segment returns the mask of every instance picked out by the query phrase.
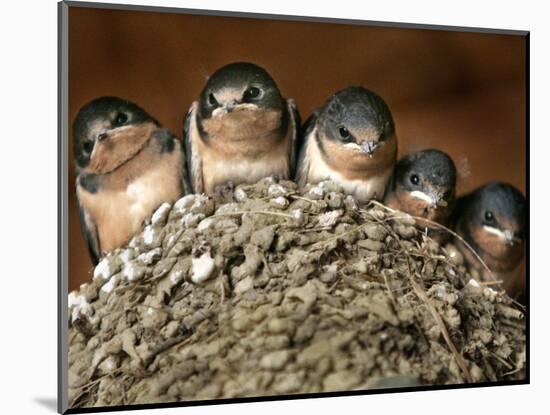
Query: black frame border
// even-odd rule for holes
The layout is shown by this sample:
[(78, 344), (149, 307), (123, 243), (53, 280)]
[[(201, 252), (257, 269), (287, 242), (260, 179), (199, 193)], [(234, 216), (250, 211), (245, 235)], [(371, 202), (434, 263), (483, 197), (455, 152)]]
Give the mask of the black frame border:
[[(530, 167), (530, 30), (511, 30), (492, 28), (469, 27), (350, 19), (227, 11), (223, 10), (209, 10), (156, 6), (74, 1), (58, 1), (58, 194), (58, 282), (58, 312), (57, 331), (58, 335), (57, 396), (57, 411), (61, 414), (91, 413), (149, 409), (219, 405), (226, 404), (334, 397), (433, 391), (443, 390), (522, 385), (530, 384), (530, 317), (529, 313), (530, 295)], [(68, 117), (68, 44), (69, 7), (109, 9), (113, 10), (170, 13), (210, 16), (340, 24), (390, 28), (450, 31), (519, 36), (524, 37), (526, 42), (525, 57), (526, 72), (525, 95), (526, 180), (525, 189), (527, 203), (526, 274), (526, 310), (526, 376), (524, 380), (445, 385), (432, 385), (409, 387), (351, 391), (263, 396), (223, 399), (127, 405), (86, 408), (68, 408), (68, 341), (67, 337), (68, 283), (68, 151), (69, 144)]]

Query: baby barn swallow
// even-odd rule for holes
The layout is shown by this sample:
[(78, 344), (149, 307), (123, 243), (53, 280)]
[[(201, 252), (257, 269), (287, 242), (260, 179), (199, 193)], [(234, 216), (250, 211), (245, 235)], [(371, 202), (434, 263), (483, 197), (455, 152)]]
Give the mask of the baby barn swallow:
[[(455, 203), (456, 169), (454, 162), (446, 153), (434, 149), (430, 149), (417, 152), (406, 156), (397, 163), (384, 200), (385, 204), (391, 208), (400, 210), (414, 216), (425, 218), (442, 224), (447, 225), (449, 219)], [(432, 237), (440, 233), (437, 229), (431, 229)]]
[(383, 199), (386, 186), (395, 165), (397, 153), (397, 142), (394, 123), (390, 110), (382, 98), (373, 92), (361, 87), (349, 87), (336, 93), (318, 110), (309, 118), (304, 127), (305, 131), (299, 157), (297, 172), (297, 181), (300, 186), (329, 179), (340, 184), (346, 192), (355, 196), (358, 201), (365, 202), (371, 199)]
[[(524, 196), (513, 186), (503, 183), (490, 183), (479, 188), (458, 200), (454, 217), (455, 230), (477, 253), (483, 260), (498, 280), (503, 280), (503, 288), (512, 296), (516, 296), (515, 288), (522, 283), (518, 281), (520, 274), (520, 267), (524, 254), (526, 231), (526, 201)], [(458, 244), (470, 266), (482, 271), (484, 270), (479, 262), (463, 244)]]
[(251, 63), (233, 63), (218, 69), (209, 79), (201, 93), (199, 100), (192, 104), (186, 116), (184, 127), (187, 161), (192, 188), (195, 193), (211, 193), (222, 184), (253, 183), (264, 177), (275, 176), (282, 178), (290, 178), (294, 175), (295, 155), (295, 146), (299, 125), (299, 116), (293, 100), (283, 98), (275, 82), (265, 69)]
[(74, 150), (77, 171), (76, 188), (80, 212), (81, 226), (93, 263), (97, 264), (103, 253), (124, 245), (141, 227), (144, 221), (164, 202), (174, 201), (187, 192), (185, 169), (185, 158), (179, 140), (136, 104), (116, 97), (103, 97), (91, 101), (79, 111), (73, 126)]

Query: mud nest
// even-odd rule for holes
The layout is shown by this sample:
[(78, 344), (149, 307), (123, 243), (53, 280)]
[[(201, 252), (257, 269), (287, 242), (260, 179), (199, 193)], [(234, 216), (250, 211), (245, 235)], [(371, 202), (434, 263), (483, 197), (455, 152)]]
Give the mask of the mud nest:
[(366, 389), (372, 388), (524, 379), (525, 375), (525, 324), (523, 311), (494, 286), (480, 283), (463, 264), (463, 258), (453, 246), (439, 247), (409, 215), (390, 210), (375, 202), (360, 207), (334, 183), (326, 182), (299, 191), (293, 182), (265, 179), (254, 185), (243, 185), (220, 196), (188, 195), (171, 205), (163, 204), (129, 245), (106, 256), (94, 270), (94, 280), (69, 295), (69, 402), (72, 407), (103, 406)]

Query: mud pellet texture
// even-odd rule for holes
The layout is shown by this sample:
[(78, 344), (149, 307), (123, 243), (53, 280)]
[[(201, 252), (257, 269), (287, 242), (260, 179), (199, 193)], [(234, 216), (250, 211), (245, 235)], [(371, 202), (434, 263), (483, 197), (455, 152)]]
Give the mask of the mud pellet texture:
[(359, 205), (334, 183), (326, 182), (297, 191), (295, 183), (267, 178), (254, 185), (238, 185), (232, 194), (219, 198), (202, 195), (187, 195), (173, 205), (162, 205), (140, 235), (136, 235), (126, 248), (114, 251), (101, 261), (94, 273), (94, 280), (69, 295), (69, 397), (71, 407), (104, 406), (394, 387), (523, 379), (525, 375), (525, 324), (523, 312), (505, 294), (477, 283), (449, 245), (443, 250), (416, 228), (413, 219), (374, 203)]

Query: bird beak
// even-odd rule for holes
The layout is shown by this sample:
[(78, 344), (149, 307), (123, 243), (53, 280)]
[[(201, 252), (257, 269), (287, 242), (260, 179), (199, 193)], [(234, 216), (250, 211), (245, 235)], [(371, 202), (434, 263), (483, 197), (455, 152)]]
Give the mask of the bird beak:
[(521, 239), (517, 236), (515, 232), (509, 230), (505, 230), (504, 233), (504, 237), (507, 243), (511, 246), (515, 244), (516, 243), (520, 243), (521, 241)]
[(109, 136), (108, 131), (108, 130), (103, 129), (105, 130), (100, 131), (98, 135), (97, 136), (97, 141), (100, 142), (105, 140)]
[(226, 113), (228, 113), (234, 110), (237, 105), (237, 101), (235, 100), (231, 100), (231, 101), (224, 103), (224, 105), (222, 107)]
[(427, 194), (421, 191), (416, 190), (411, 192), (411, 196), (412, 196), (425, 202), (429, 205), (430, 208), (435, 208), (438, 204), (438, 200), (435, 196), (431, 194)]
[(518, 237), (515, 232), (507, 229), (506, 230), (502, 230), (492, 227), (485, 225), (484, 228), (487, 232), (494, 234), (503, 239), (508, 245), (512, 246), (516, 243), (520, 243), (522, 242), (521, 238)]
[(214, 110), (212, 114), (215, 117), (222, 116), (231, 112), (237, 107), (238, 107), (238, 104), (236, 100), (231, 100), (229, 101), (224, 103), (219, 107)]
[(433, 202), (433, 207), (441, 207), (443, 208), (448, 206), (448, 202), (446, 201), (442, 192), (436, 190), (431, 194)]
[(361, 147), (364, 152), (368, 154), (369, 157), (373, 157), (372, 156), (378, 144), (376, 141), (374, 141), (370, 140), (372, 141), (367, 141), (362, 144)]
[(444, 199), (441, 194), (437, 192), (433, 192), (425, 193), (421, 191), (416, 190), (411, 192), (411, 196), (421, 200), (428, 204), (429, 209), (435, 209), (439, 207), (445, 207), (449, 205)]

